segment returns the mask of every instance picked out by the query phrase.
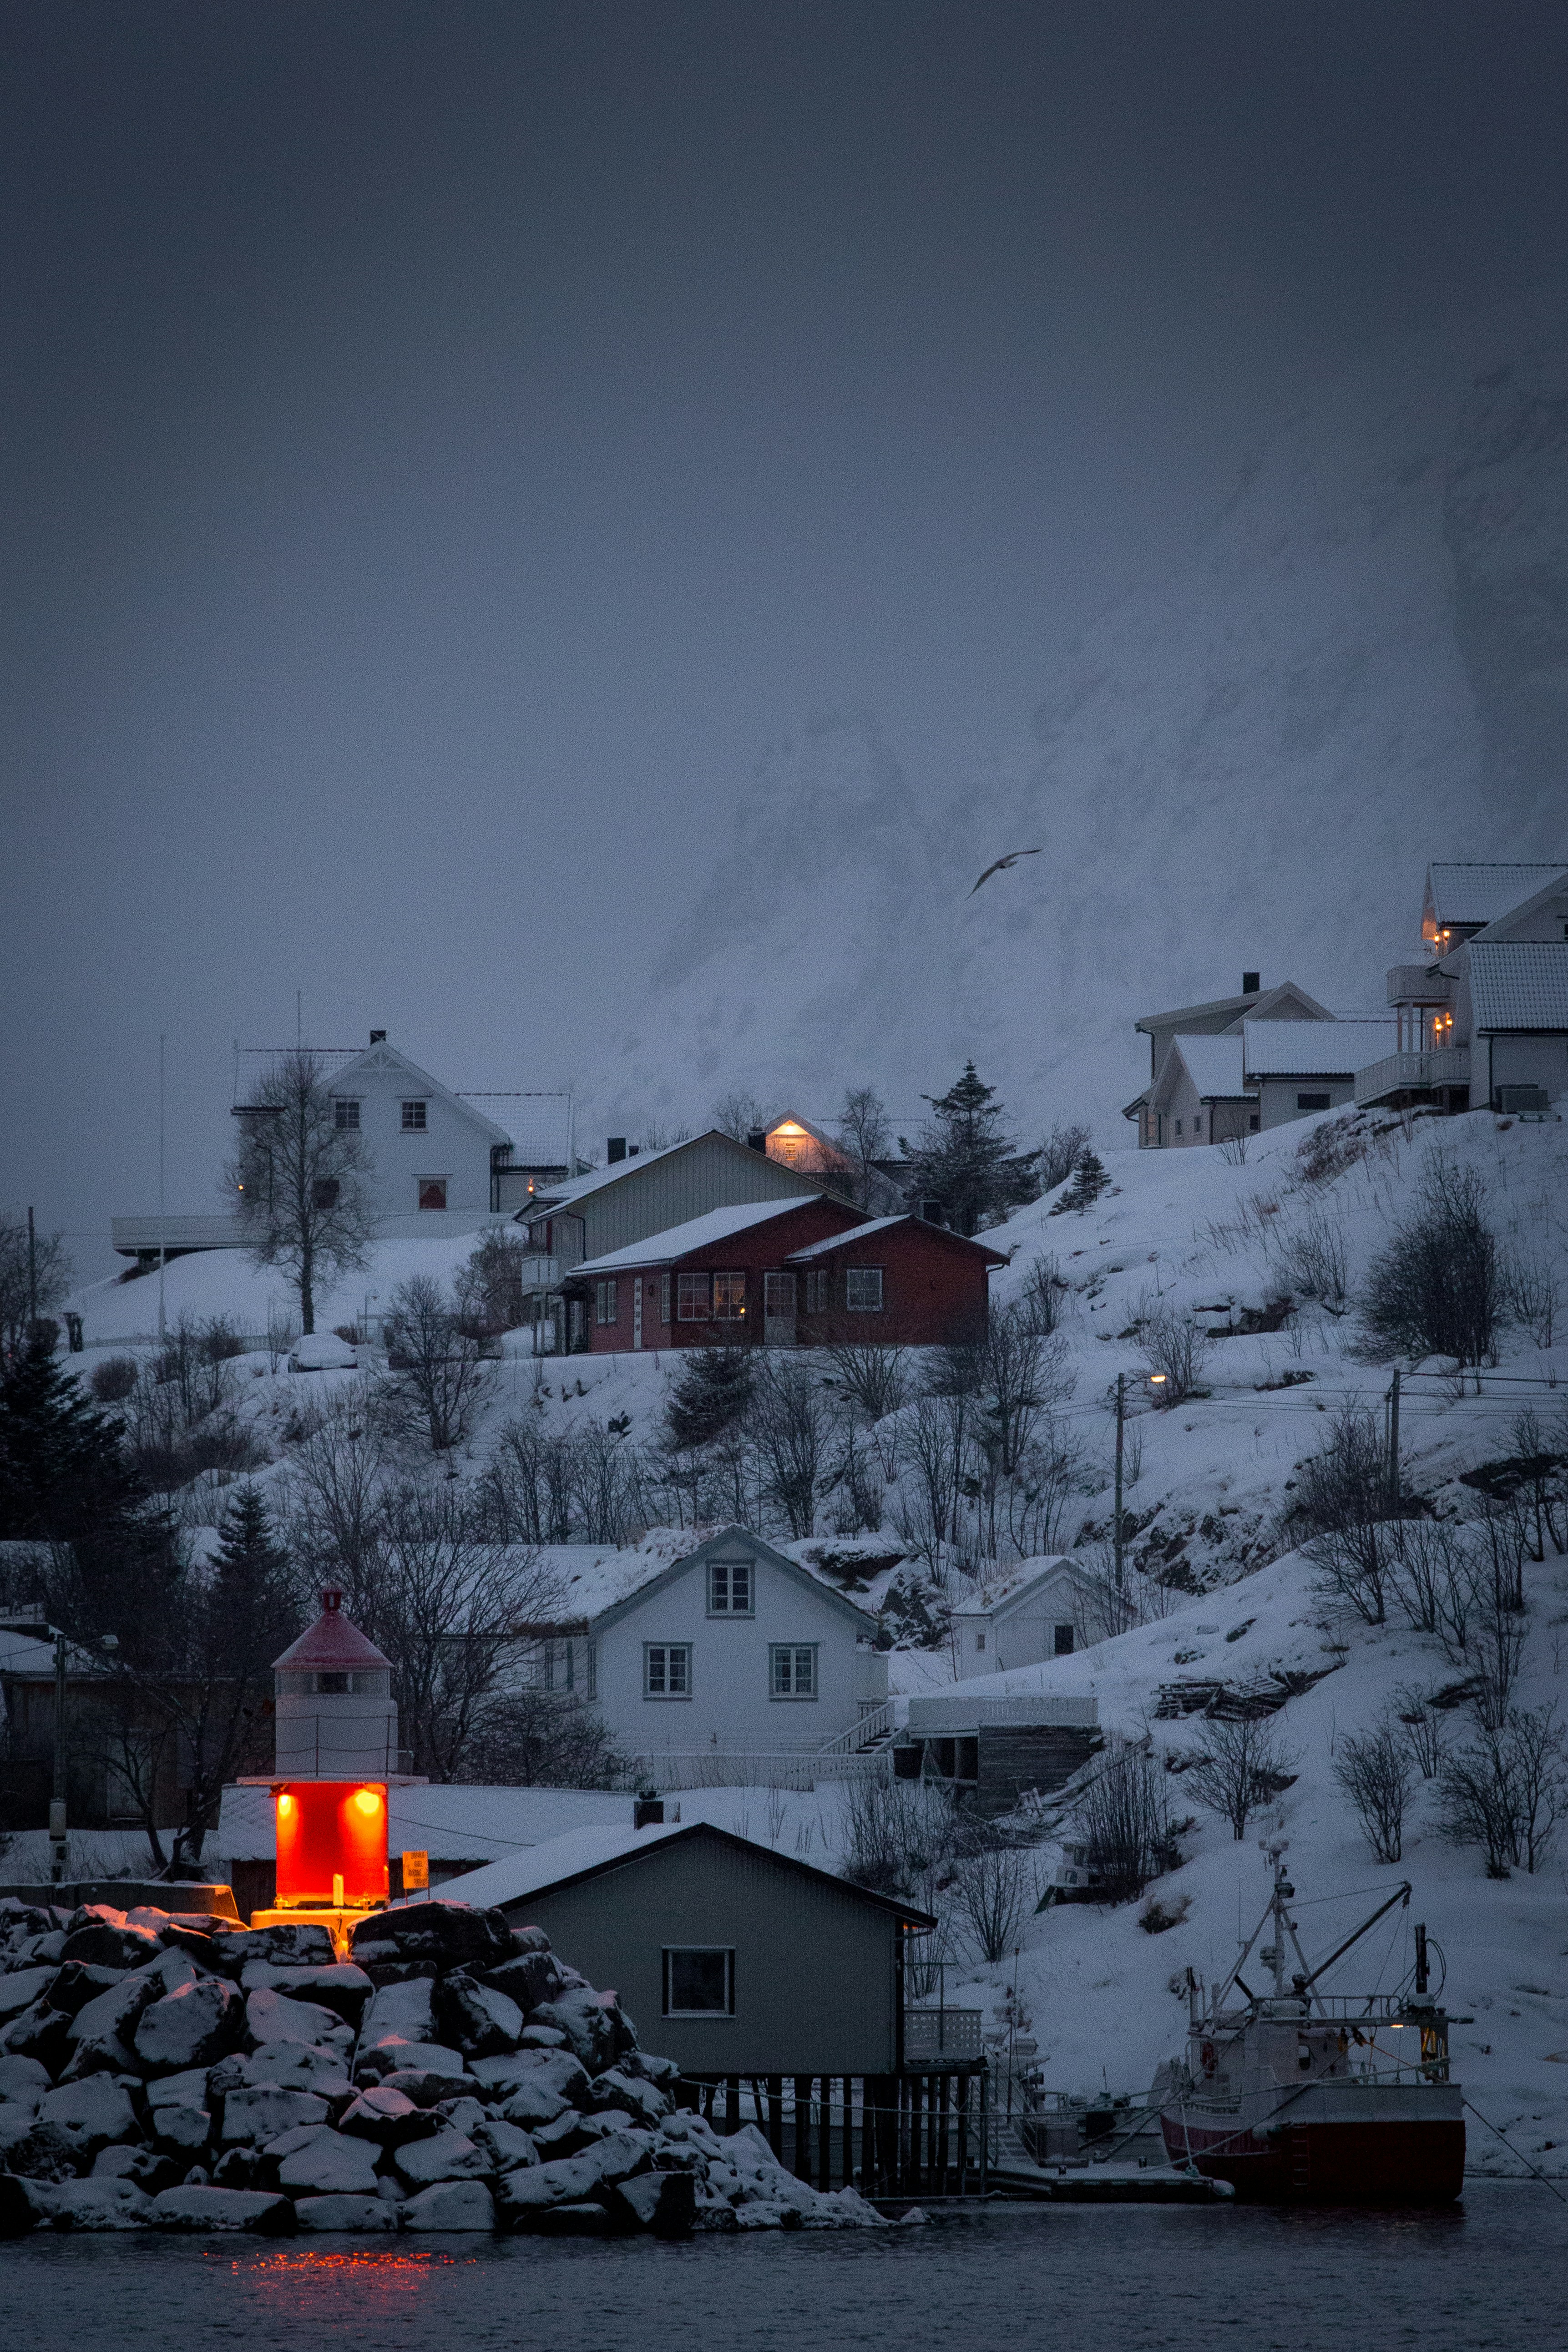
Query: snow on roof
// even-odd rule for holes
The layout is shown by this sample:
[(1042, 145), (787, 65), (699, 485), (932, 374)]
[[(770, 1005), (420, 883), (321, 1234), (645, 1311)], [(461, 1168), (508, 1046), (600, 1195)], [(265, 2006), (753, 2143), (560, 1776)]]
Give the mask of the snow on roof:
[(523, 1166), (563, 1166), (568, 1164), (571, 1117), (568, 1097), (546, 1093), (476, 1091), (459, 1093), (456, 1098), (500, 1130), (510, 1139), (517, 1161)]
[(1249, 1077), (1267, 1075), (1352, 1075), (1397, 1048), (1397, 1024), (1393, 1019), (1352, 1019), (1329, 1022), (1247, 1022), (1243, 1031), (1246, 1066)]
[(720, 1208), (573, 1268), (573, 1276), (610, 1273), (626, 1268), (668, 1262), (697, 1250), (711, 1246), (757, 1224), (819, 1202), (820, 1195), (811, 1195)]
[(542, 1189), (537, 1201), (537, 1213), (555, 1206), (568, 1206), (589, 1194), (634, 1174), (687, 1148), (690, 1141), (701, 1139), (686, 1139), (660, 1150), (640, 1153), (575, 1178), (567, 1179)]
[(1238, 1037), (1201, 1035), (1179, 1035), (1173, 1040), (1172, 1054), (1179, 1055), (1200, 1097), (1242, 1097), (1247, 1093), (1242, 1041)]
[(552, 1838), (525, 1852), (447, 1882), (441, 1890), (445, 1897), (486, 1907), (514, 1903), (587, 1871), (658, 1845), (683, 1833), (683, 1824), (668, 1822), (637, 1831), (626, 1826), (581, 1828)]
[(1065, 1569), (1072, 1578), (1082, 1580), (1083, 1568), (1066, 1555), (1037, 1556), (1002, 1569), (978, 1587), (976, 1600), (971, 1604), (955, 1604), (956, 1613), (989, 1612), (1017, 1598), (1037, 1581), (1052, 1579), (1057, 1572)]
[(832, 1251), (850, 1241), (860, 1241), (900, 1223), (914, 1222), (907, 1213), (868, 1221), (790, 1253), (789, 1263), (793, 1264)]
[(1280, 999), (1289, 999), (1308, 1007), (1316, 1007), (1320, 1018), (1328, 1019), (1333, 1016), (1297, 983), (1289, 981), (1255, 992), (1203, 1002), (1141, 1016), (1133, 1024), (1136, 1031), (1150, 1033), (1190, 1019), (1211, 1016), (1226, 1012), (1258, 1013)]
[(1530, 941), (1471, 941), (1467, 951), (1474, 1026), (1481, 1030), (1568, 1029), (1568, 942)]
[(1433, 863), (1428, 869), (1428, 893), (1438, 926), (1485, 924), (1494, 921), (1568, 870), (1561, 861), (1552, 864)]
[(330, 1588), (322, 1592), (323, 1611), (312, 1625), (274, 1662), (274, 1670), (368, 1668), (387, 1668), (392, 1664), (353, 1622), (341, 1613), (342, 1593)]
[[(623, 1830), (629, 1822), (632, 1801), (625, 1792), (460, 1784), (394, 1785), (389, 1788), (389, 1850), (395, 1854), (410, 1848), (426, 1852), (436, 1862), (479, 1864), (504, 1861), (572, 1832)], [(214, 1849), (226, 1863), (275, 1858), (275, 1805), (269, 1788), (232, 1785), (224, 1790)]]

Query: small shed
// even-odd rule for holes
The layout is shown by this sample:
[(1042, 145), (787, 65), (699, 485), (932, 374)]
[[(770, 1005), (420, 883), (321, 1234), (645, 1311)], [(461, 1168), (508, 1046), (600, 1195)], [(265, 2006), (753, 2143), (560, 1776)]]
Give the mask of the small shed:
[(676, 2058), (688, 2078), (895, 2075), (904, 2065), (903, 1960), (907, 1938), (935, 1927), (932, 1918), (900, 1900), (870, 1892), (799, 1860), (709, 1823), (577, 1832), (448, 1884), (447, 1896), (501, 1909), (514, 1926), (539, 1925), (593, 1983), (615, 1986), (647, 2046)]
[(910, 1697), (905, 1727), (893, 1748), (895, 1774), (901, 1779), (934, 1778), (948, 1782), (976, 1813), (988, 1818), (1011, 1811), (1030, 1790), (1045, 1796), (1062, 1787), (1088, 1760), (1100, 1743), (1097, 1700), (1092, 1696), (1024, 1694), (984, 1696), (972, 1683), (948, 1694)]

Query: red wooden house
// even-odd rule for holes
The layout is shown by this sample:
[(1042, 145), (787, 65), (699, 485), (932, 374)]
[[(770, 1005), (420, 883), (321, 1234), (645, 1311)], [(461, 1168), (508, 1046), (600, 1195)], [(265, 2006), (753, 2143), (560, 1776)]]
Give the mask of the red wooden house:
[(563, 1286), (568, 1299), (583, 1310), (571, 1318), (588, 1352), (742, 1344), (830, 1345), (851, 1341), (910, 1345), (951, 1344), (981, 1339), (986, 1328), (988, 1273), (1006, 1259), (988, 1246), (907, 1215), (877, 1219), (829, 1196), (721, 1209), (578, 1265)]

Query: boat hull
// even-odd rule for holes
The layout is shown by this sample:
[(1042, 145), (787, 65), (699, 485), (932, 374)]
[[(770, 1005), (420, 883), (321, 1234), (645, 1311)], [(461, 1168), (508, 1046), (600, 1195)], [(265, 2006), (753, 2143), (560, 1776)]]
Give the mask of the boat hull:
[(1202, 2176), (1228, 2182), (1239, 2199), (1257, 2202), (1428, 2206), (1450, 2203), (1462, 2194), (1466, 2131), (1462, 2117), (1326, 2118), (1282, 2125), (1264, 2133), (1238, 2129), (1235, 2119), (1198, 2118), (1189, 2110), (1163, 2112), (1161, 2119), (1167, 2153), (1173, 2164), (1189, 2164)]

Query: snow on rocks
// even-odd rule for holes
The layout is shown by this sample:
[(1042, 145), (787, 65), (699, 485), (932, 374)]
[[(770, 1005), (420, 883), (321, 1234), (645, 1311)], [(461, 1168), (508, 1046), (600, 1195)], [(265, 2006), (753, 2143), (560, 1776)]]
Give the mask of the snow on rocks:
[(725, 2137), (674, 2105), (675, 2063), (644, 2054), (615, 1994), (598, 1992), (556, 1957), (537, 1927), (513, 1931), (500, 1914), (437, 1900), (363, 1920), (346, 1963), (314, 1925), (247, 1931), (140, 1908), (134, 1917), (99, 1905), (70, 1914), (0, 1901), (0, 2237), (37, 2228), (249, 2233), (519, 2231), (570, 2235), (859, 2225), (879, 2220), (859, 2200), (820, 2196), (785, 2171), (754, 2130)]

